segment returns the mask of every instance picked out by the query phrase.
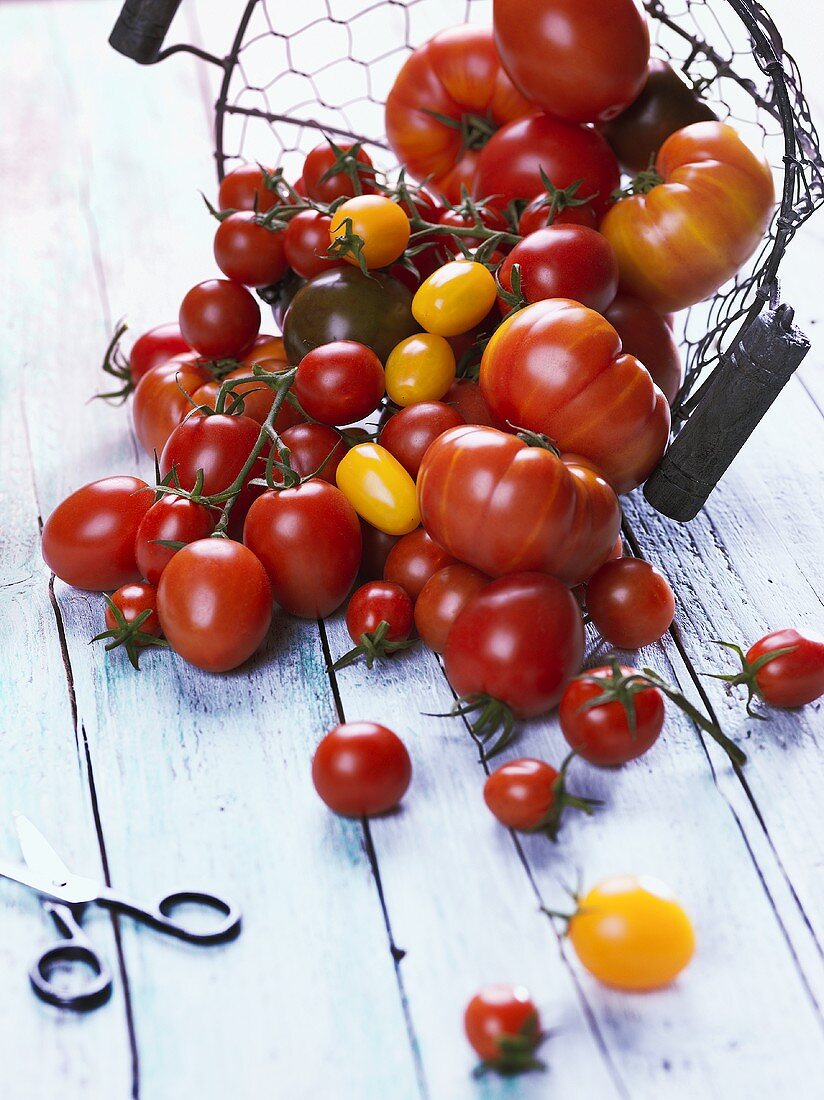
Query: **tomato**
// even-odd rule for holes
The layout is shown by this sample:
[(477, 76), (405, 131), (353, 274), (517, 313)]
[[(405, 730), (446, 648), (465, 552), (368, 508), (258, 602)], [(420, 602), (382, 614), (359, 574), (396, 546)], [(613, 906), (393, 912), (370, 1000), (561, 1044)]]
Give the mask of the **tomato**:
[(330, 240), (331, 216), (308, 210), (300, 212), (291, 218), (284, 233), (284, 252), (289, 265), (303, 279), (312, 279), (317, 275), (329, 270), (340, 267), (343, 261), (327, 256)]
[(451, 202), (460, 202), (462, 186), (470, 187), (479, 150), (496, 128), (533, 110), (532, 106), (516, 91), (500, 66), (490, 29), (463, 25), (443, 31), (412, 53), (401, 69), (386, 101), (386, 132), (389, 143), (398, 159), (415, 178), (427, 180)]
[(418, 498), (423, 523), (432, 538), (457, 558), (492, 576), (530, 571), (546, 572), (572, 585), (588, 578), (609, 557), (620, 527), (620, 510), (615, 494), (591, 466), (574, 456), (561, 458), (541, 447), (531, 447), (511, 434), (489, 428), (466, 425), (449, 430), (434, 441), (425, 454), (418, 476)]
[(342, 493), (335, 487), (320, 479), (314, 479), (291, 489), (264, 492), (252, 505), (247, 515), (243, 535), (245, 544), (259, 557), (269, 577), (275, 601), (289, 613), (304, 618), (325, 618), (343, 602), (352, 587), (360, 564), (362, 545), (358, 517)]
[(285, 254), (282, 229), (275, 231), (260, 224), (253, 212), (243, 211), (232, 214), (219, 223), (214, 240), (214, 254), (217, 265), (228, 278), (242, 284), (255, 287), (268, 285), (276, 282), (285, 274), (288, 265)]
[(538, 1011), (527, 989), (521, 986), (496, 984), (484, 987), (470, 1001), (465, 1011), (464, 1024), (467, 1037), (472, 1047), (485, 1064), (511, 1074), (533, 1068), (542, 1068), (542, 1064), (535, 1059), (534, 1052), (541, 1041), (541, 1027)]
[(215, 517), (207, 507), (183, 497), (163, 495), (145, 513), (137, 529), (135, 541), (135, 556), (137, 565), (142, 576), (153, 585), (157, 585), (165, 567), (177, 551), (174, 547), (162, 545), (162, 541), (187, 544), (208, 537), (214, 529)]
[(354, 643), (360, 643), (364, 635), (373, 635), (383, 621), (387, 624), (385, 639), (389, 642), (402, 642), (409, 638), (413, 628), (413, 603), (406, 591), (398, 585), (384, 581), (370, 581), (358, 588), (349, 600), (346, 616), (347, 629)]
[[(157, 612), (157, 590), (153, 584), (142, 582), (132, 582), (118, 588), (111, 597), (111, 603), (127, 624), (131, 624), (148, 610), (148, 615), (140, 624), (140, 632), (152, 636), (159, 637), (162, 632)], [(120, 626), (111, 605), (107, 604), (104, 615), (107, 628), (116, 632)], [(141, 645), (141, 639), (135, 638), (135, 645)]]
[[(288, 361), (282, 337), (264, 334), (259, 334), (255, 339), (249, 349), (241, 360), (241, 366), (248, 368), (250, 373), (252, 367), (258, 363), (269, 363), (273, 361), (279, 361), (282, 365)], [(271, 366), (266, 369), (275, 370)]]
[(182, 362), (172, 359), (151, 369), (140, 381), (135, 390), (132, 406), (132, 417), (136, 437), (147, 453), (160, 455), (171, 433), (194, 407), (187, 395), (191, 396), (206, 383), (212, 380), (212, 374), (204, 367), (192, 362)]
[(385, 267), (399, 258), (407, 247), (411, 231), (409, 218), (399, 204), (382, 195), (362, 195), (348, 200), (339, 207), (333, 216), (329, 230), (331, 246), (353, 235), (359, 239), (357, 247), (344, 252), (343, 256), (348, 263), (358, 266), (362, 261), (370, 269)]
[(412, 774), (412, 766), (408, 751), (399, 737), (387, 727), (374, 723), (361, 721), (341, 724), (333, 728), (319, 743), (312, 762), (312, 781), (319, 796), (335, 813), (352, 817), (371, 816), (387, 812), (397, 806), (408, 789)]
[(247, 289), (239, 284), (228, 280), (211, 279), (199, 284), (188, 291), (181, 304), (179, 321), (182, 334), (189, 345), (204, 356), (217, 359), (238, 356), (247, 350), (258, 333), (261, 317), (257, 302)]
[(437, 654), (445, 651), (447, 638), (453, 624), (470, 599), (490, 582), (490, 578), (476, 569), (462, 563), (456, 563), (440, 569), (429, 577), (415, 600), (414, 613), (415, 626), (423, 642)]
[(46, 563), (58, 578), (75, 587), (92, 591), (110, 591), (141, 578), (135, 555), (135, 538), (141, 520), (153, 503), (153, 495), (143, 480), (128, 476), (114, 476), (92, 482), (73, 492), (56, 507), (44, 524), (42, 534), (42, 554)]
[(646, 170), (653, 161), (664, 141), (673, 133), (695, 122), (715, 120), (716, 116), (710, 106), (699, 98), (690, 86), (666, 61), (654, 58), (649, 61), (648, 74), (643, 89), (631, 105), (615, 118), (599, 127), (625, 170), (632, 175)]
[(577, 900), (577, 912), (569, 919), (568, 938), (583, 966), (597, 979), (608, 986), (627, 991), (646, 991), (661, 988), (673, 982), (693, 957), (696, 936), (689, 918), (667, 886), (652, 877), (628, 875), (615, 877), (602, 881)]
[(163, 631), (172, 648), (191, 664), (208, 672), (225, 672), (239, 666), (257, 650), (268, 632), (272, 616), (272, 593), (265, 569), (253, 553), (241, 544), (225, 538), (210, 537), (188, 544), (176, 553), (163, 571), (158, 587), (158, 613)]
[(614, 248), (619, 263), (621, 291), (644, 300), (660, 312), (674, 312), (703, 300), (736, 274), (761, 243), (774, 208), (774, 190), (771, 169), (763, 154), (751, 151), (733, 127), (720, 122), (697, 122), (671, 135), (659, 151), (653, 173), (647, 173), (638, 193), (620, 199), (605, 216), (600, 228)]
[(360, 516), (374, 526), (388, 534), (403, 535), (414, 530), (420, 523), (414, 480), (388, 450), (374, 443), (364, 443), (351, 448), (339, 464), (336, 475), (337, 485)]
[(161, 455), (160, 464), (162, 476), (166, 477), (174, 467), (180, 488), (190, 491), (194, 488), (199, 470), (203, 473), (201, 494), (210, 496), (228, 489), (240, 474), (258, 440), (261, 431), (259, 423), (241, 415), (212, 414), (188, 416), (170, 435)]
[(334, 341), (311, 350), (300, 361), (292, 388), (292, 392), (306, 413), (315, 420), (328, 425), (344, 425), (363, 419), (375, 410), (383, 398), (385, 387), (384, 371), (381, 362), (372, 349), (353, 341)]
[[(314, 475), (334, 486), (337, 467), (346, 452), (346, 445), (340, 435), (331, 428), (323, 424), (305, 423), (293, 426), (280, 434), (281, 444), (289, 450), (291, 467), (302, 477), (307, 478)], [(277, 469), (274, 480), (279, 480)]]
[(629, 491), (647, 478), (661, 457), (668, 441), (670, 418), (668, 402), (639, 361), (633, 355), (623, 354), (620, 339), (612, 326), (597, 313), (569, 299), (556, 299), (533, 304), (507, 318), (491, 339), (482, 357), (480, 387), (492, 414), (500, 420), (549, 436), (561, 450), (581, 455), (594, 462), (618, 494)]
[(559, 721), (565, 738), (572, 749), (590, 763), (601, 766), (616, 766), (637, 758), (649, 750), (659, 737), (664, 721), (664, 698), (661, 691), (647, 682), (630, 668), (619, 665), (593, 668), (571, 681), (564, 692), (559, 709)]
[(669, 629), (675, 615), (675, 598), (668, 581), (651, 563), (632, 557), (622, 557), (604, 564), (588, 581), (586, 597), (587, 610), (595, 627), (604, 639), (619, 649), (636, 649), (659, 640)]
[(455, 408), (440, 401), (424, 401), (402, 409), (387, 420), (380, 433), (380, 444), (396, 458), (414, 480), (417, 476), (423, 456), (430, 444), (446, 430), (464, 423), (462, 416)]
[[(609, 242), (597, 231), (581, 225), (561, 225), (539, 230), (528, 236), (514, 248), (502, 263), (498, 273), (499, 281), (506, 291), (512, 292), (512, 271), (516, 263), (520, 268), (520, 288), (523, 296), (529, 303), (552, 298), (568, 298), (601, 312), (614, 300), (618, 285), (618, 265)], [(512, 308), (499, 298), (502, 313)]]
[[(598, 219), (592, 206), (587, 202), (575, 200), (570, 204), (555, 205), (551, 194), (543, 191), (530, 201), (521, 213), (518, 224), (518, 231), (521, 236), (525, 237), (549, 226), (574, 225), (582, 225), (592, 229), (597, 228)], [(579, 187), (573, 187), (577, 193)]]
[(489, 202), (503, 209), (514, 199), (530, 200), (543, 190), (542, 172), (558, 188), (565, 189), (579, 181), (579, 193), (591, 197), (591, 205), (600, 218), (611, 201), (612, 192), (620, 185), (620, 172), (616, 158), (603, 137), (591, 128), (574, 124), (548, 115), (532, 115), (503, 126), (490, 140), (479, 156), (473, 186), (473, 195), (477, 197), (490, 196)]
[[(257, 164), (243, 164), (225, 176), (220, 184), (218, 195), (218, 203), (220, 210), (242, 210), (251, 211), (256, 209), (263, 213), (279, 202), (277, 193), (265, 186), (263, 170)], [(267, 169), (272, 174), (275, 169)]]
[(493, 274), (482, 264), (464, 260), (455, 260), (441, 267), (424, 281), (414, 296), (412, 310), (414, 317), (427, 332), (447, 337), (465, 333), (483, 320), (496, 300), (497, 290)]
[(742, 661), (742, 673), (716, 677), (737, 684), (744, 684), (748, 689), (748, 712), (754, 694), (758, 694), (769, 705), (782, 708), (794, 708), (813, 702), (824, 694), (824, 638), (814, 632), (789, 628), (770, 633), (760, 639), (744, 655), (739, 647), (727, 645), (738, 653)]
[(432, 540), (423, 528), (419, 528), (400, 539), (388, 554), (384, 568), (384, 579), (400, 585), (409, 595), (413, 602), (417, 601), (424, 586), (433, 575), (447, 566), (455, 563), (455, 559)]
[(367, 194), (373, 192), (375, 174), (372, 160), (359, 143), (343, 143), (336, 147), (328, 140), (314, 147), (307, 155), (304, 163), (302, 179), (305, 194), (316, 202), (328, 204), (343, 196), (352, 197), (358, 194)]
[[(504, 214), (498, 209), (483, 203), (473, 204), (474, 210), (466, 203), (462, 203), (458, 208), (449, 207), (437, 215), (437, 223), (448, 228), (468, 229), (476, 226), (475, 214), (476, 212), (485, 227), (496, 232), (510, 232), (510, 226)], [(485, 238), (460, 233), (454, 238), (443, 237), (437, 238), (450, 253), (457, 256), (464, 255), (457, 242), (470, 249), (479, 247)]]
[(179, 326), (173, 323), (158, 326), (145, 332), (135, 341), (129, 356), (129, 371), (132, 383), (136, 386), (140, 379), (154, 367), (167, 362), (177, 355), (186, 354), (191, 350), (181, 334)]
[(646, 367), (655, 383), (664, 394), (671, 406), (683, 383), (684, 371), (678, 347), (667, 319), (642, 300), (619, 294), (603, 313), (618, 334), (625, 352), (636, 357)]
[(441, 398), (455, 379), (456, 363), (452, 348), (444, 337), (426, 333), (422, 333), (407, 338), (395, 347), (390, 354), (386, 366), (386, 392), (391, 400), (402, 407), (412, 406), (420, 402), (436, 401)]
[(558, 703), (567, 682), (581, 668), (584, 652), (584, 628), (577, 603), (566, 586), (552, 577), (535, 573), (520, 573), (493, 581), (468, 601), (449, 632), (445, 652), (445, 671), (458, 696), (486, 696), (509, 708), (516, 717), (527, 718), (546, 713)]
[(284, 319), (284, 342), (290, 363), (297, 365), (311, 349), (336, 340), (352, 340), (370, 347), (383, 363), (399, 342), (419, 329), (411, 311), (412, 294), (396, 280), (381, 272), (374, 272), (368, 276), (350, 266), (316, 276), (297, 292)]
[(449, 388), (443, 398), (443, 403), (451, 405), (467, 424), (486, 426), (499, 426), (490, 413), (477, 382), (467, 378), (458, 378)]
[(541, 760), (526, 758), (509, 761), (491, 773), (484, 784), (484, 800), (494, 817), (509, 829), (528, 832), (544, 832), (553, 840), (557, 839), (564, 809), (570, 806), (589, 814), (598, 803), (570, 795), (566, 789), (566, 770), (571, 756), (559, 770)]
[(379, 530), (359, 517), (361, 529), (363, 546), (359, 578), (362, 582), (383, 578), (385, 563), (388, 555), (399, 540), (397, 536), (387, 534)]
[[(243, 397), (243, 415), (261, 425), (266, 421), (276, 398), (276, 392), (262, 381), (252, 380), (238, 383), (227, 398), (225, 404), (226, 409), (231, 408), (235, 399), (239, 396)], [(286, 400), (281, 406), (275, 419), (274, 429), (280, 433), (293, 425), (306, 422), (300, 411)], [(222, 383), (214, 380), (206, 383), (193, 393), (192, 398), (196, 405), (215, 409)], [(224, 375), (223, 382), (239, 379), (248, 379), (252, 373), (251, 368), (243, 366)], [(279, 360), (262, 359), (259, 364), (266, 371), (276, 373), (286, 369), (286, 364)]]

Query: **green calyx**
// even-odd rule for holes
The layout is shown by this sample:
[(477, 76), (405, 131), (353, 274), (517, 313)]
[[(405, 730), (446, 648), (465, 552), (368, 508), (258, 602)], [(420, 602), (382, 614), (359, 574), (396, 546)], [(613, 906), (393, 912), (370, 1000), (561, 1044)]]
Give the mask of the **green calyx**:
[(545, 1063), (536, 1057), (535, 1052), (542, 1042), (547, 1038), (547, 1034), (541, 1031), (537, 1014), (533, 1013), (527, 1018), (517, 1034), (500, 1036), (497, 1040), (498, 1056), (493, 1059), (483, 1061), (474, 1069), (474, 1076), (479, 1077), (492, 1071), (504, 1076), (511, 1076), (530, 1071), (542, 1071), (546, 1069)]
[(488, 759), (502, 751), (514, 739), (516, 732), (516, 724), (514, 712), (507, 704), (486, 694), (478, 693), (471, 693), (457, 699), (449, 712), (431, 716), (442, 717), (461, 717), (466, 721), (472, 734), (480, 741), (481, 755), (484, 760)]
[(541, 819), (528, 831), (534, 833), (543, 833), (556, 843), (561, 824), (564, 810), (568, 808), (579, 810), (588, 816), (592, 815), (595, 809), (603, 804), (601, 801), (575, 796), (569, 793), (566, 787), (566, 781), (568, 768), (576, 753), (572, 752), (568, 754), (552, 786), (550, 805)]
[(109, 652), (119, 647), (123, 646), (133, 667), (139, 671), (138, 649), (148, 647), (169, 648), (167, 641), (140, 629), (153, 613), (152, 609), (148, 608), (129, 622), (107, 594), (104, 594), (108, 607), (116, 622), (116, 628), (97, 633), (90, 641), (108, 640), (104, 651)]
[(375, 631), (361, 634), (359, 644), (345, 654), (334, 663), (333, 670), (337, 671), (364, 659), (367, 669), (371, 670), (376, 661), (380, 662), (385, 660), (395, 653), (409, 648), (417, 644), (416, 639), (397, 641), (386, 640), (390, 625), (387, 620), (381, 620)]
[(559, 213), (566, 209), (590, 205), (598, 196), (597, 192), (584, 196), (578, 195), (584, 179), (579, 179), (571, 183), (565, 188), (559, 188), (550, 180), (543, 168), (540, 168), (540, 176), (545, 192), (540, 205), (546, 208), (547, 212), (546, 225), (551, 226)]

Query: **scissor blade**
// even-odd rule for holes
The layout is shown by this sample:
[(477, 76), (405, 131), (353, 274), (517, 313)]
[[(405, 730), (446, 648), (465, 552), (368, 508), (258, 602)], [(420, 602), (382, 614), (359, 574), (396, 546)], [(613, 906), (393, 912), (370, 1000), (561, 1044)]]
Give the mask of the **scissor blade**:
[(0, 876), (25, 886), (41, 894), (49, 894), (51, 889), (49, 881), (24, 863), (15, 864), (0, 861)]
[(24, 859), (35, 874), (48, 887), (65, 885), (73, 878), (72, 874), (48, 842), (31, 821), (19, 812), (14, 812), (14, 821)]

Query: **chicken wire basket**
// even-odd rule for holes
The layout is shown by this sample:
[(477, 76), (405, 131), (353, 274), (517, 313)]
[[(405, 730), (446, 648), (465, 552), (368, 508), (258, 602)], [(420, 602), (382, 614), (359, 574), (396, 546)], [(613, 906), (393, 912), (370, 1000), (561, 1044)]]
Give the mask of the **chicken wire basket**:
[[(796, 63), (784, 48), (779, 29), (761, 5), (751, 0), (645, 0), (654, 54), (677, 68), (721, 119), (732, 123), (749, 143), (763, 148), (773, 168), (779, 200), (762, 246), (737, 276), (708, 300), (677, 318), (686, 379), (673, 408), (673, 442), (643, 491), (654, 507), (674, 519), (692, 519), (810, 347), (793, 322), (792, 310), (779, 300), (779, 270), (788, 244), (800, 226), (824, 200), (824, 165)], [(218, 55), (190, 43), (163, 48), (164, 37), (182, 0), (128, 0), (112, 33), (111, 45), (143, 64), (153, 64), (181, 51), (191, 53), (223, 70), (215, 111), (215, 157), (219, 178), (244, 161), (282, 167), (288, 179), (299, 177), (304, 156), (326, 135), (335, 140), (361, 140), (377, 166), (391, 175), (398, 168), (384, 137), (384, 101), (407, 54), (442, 29), (463, 22), (491, 24), (492, 0), (304, 0), (292, 5), (269, 0), (238, 0), (238, 27), (227, 53)]]

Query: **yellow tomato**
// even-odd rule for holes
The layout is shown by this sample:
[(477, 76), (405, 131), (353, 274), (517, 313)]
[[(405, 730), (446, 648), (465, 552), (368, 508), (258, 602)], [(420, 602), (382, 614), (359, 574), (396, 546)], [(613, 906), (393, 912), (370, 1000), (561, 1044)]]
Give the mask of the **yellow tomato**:
[(390, 398), (395, 404), (405, 407), (421, 402), (441, 400), (455, 379), (456, 367), (455, 356), (449, 343), (444, 337), (428, 333), (421, 333), (405, 339), (392, 350), (386, 364), (386, 389)]
[(412, 305), (413, 315), (420, 325), (429, 332), (445, 337), (461, 335), (482, 321), (496, 301), (497, 289), (494, 277), (484, 265), (469, 260), (457, 260), (446, 264), (437, 270), (423, 282), (414, 297)]
[[(410, 222), (400, 205), (386, 197), (378, 195), (362, 195), (348, 200), (341, 205), (333, 216), (330, 227), (330, 240), (332, 244), (348, 235), (355, 236), (361, 239), (360, 254), (369, 269), (383, 268), (397, 260), (405, 250), (410, 236)], [(358, 254), (348, 251), (344, 256), (347, 262), (359, 266)]]
[(364, 520), (385, 533), (400, 536), (415, 530), (421, 523), (417, 502), (415, 481), (388, 450), (374, 443), (363, 443), (350, 449), (339, 464), (336, 473), (337, 486)]
[(605, 984), (622, 990), (637, 991), (657, 989), (671, 983), (690, 961), (695, 947), (694, 931), (686, 912), (663, 883), (645, 876), (620, 876), (604, 880), (579, 899), (577, 911), (569, 921), (568, 936), (581, 962), (592, 975)]

